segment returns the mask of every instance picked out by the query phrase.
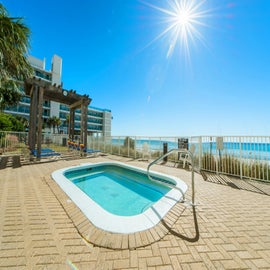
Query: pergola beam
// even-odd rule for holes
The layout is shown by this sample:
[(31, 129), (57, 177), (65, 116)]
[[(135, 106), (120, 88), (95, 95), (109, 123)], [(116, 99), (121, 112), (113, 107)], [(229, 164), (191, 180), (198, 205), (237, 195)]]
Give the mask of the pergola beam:
[(70, 105), (70, 109), (76, 109), (80, 107), (83, 103), (83, 100), (80, 100)]

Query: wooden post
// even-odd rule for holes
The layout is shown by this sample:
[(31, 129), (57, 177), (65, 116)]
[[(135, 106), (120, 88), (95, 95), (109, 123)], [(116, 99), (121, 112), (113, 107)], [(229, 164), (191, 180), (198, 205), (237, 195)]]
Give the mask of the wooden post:
[(74, 108), (70, 108), (69, 126), (69, 139), (73, 141), (74, 139), (74, 132), (75, 126), (74, 128), (75, 122), (75, 110)]
[(44, 89), (43, 87), (39, 87), (38, 90), (38, 122), (37, 139), (37, 160), (40, 160), (41, 156), (41, 152), (42, 134), (42, 119), (43, 105), (43, 101)]
[(81, 142), (84, 146), (86, 150), (87, 148), (87, 118), (88, 108), (88, 104), (87, 102), (83, 102), (81, 106), (81, 132), (80, 136), (81, 138)]
[(35, 85), (33, 85), (30, 97), (30, 118), (28, 136), (29, 149), (31, 152), (35, 149), (36, 135), (37, 109), (38, 90), (38, 87)]

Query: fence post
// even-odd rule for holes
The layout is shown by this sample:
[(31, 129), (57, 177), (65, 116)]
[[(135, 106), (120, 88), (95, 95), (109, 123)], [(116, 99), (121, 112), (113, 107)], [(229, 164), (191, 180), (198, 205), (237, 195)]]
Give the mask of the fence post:
[[(163, 143), (163, 155), (167, 153), (168, 151), (168, 143), (164, 142), (166, 143)], [(168, 158), (167, 156), (162, 159), (164, 160), (162, 161), (167, 162)]]
[(132, 138), (128, 137), (127, 136), (128, 140), (128, 154), (127, 152), (128, 156), (129, 158), (130, 148), (130, 139)]
[(151, 138), (148, 138), (148, 147), (149, 155), (150, 157), (149, 157), (151, 161), (151, 156), (152, 151), (151, 146)]
[(200, 135), (199, 140), (198, 147), (199, 147), (198, 151), (199, 155), (199, 172), (201, 170), (201, 166), (202, 152), (202, 138)]
[(111, 135), (110, 140), (110, 154), (112, 154), (113, 150), (112, 152), (113, 146), (113, 139)]
[(242, 144), (241, 137), (239, 137), (240, 149), (240, 178), (241, 180), (243, 176), (242, 167)]
[(134, 159), (136, 159), (136, 143), (137, 137), (135, 137), (134, 140)]
[(7, 148), (7, 136), (8, 132), (5, 132), (4, 139), (5, 137), (5, 144), (4, 151), (3, 151), (4, 153)]
[(118, 137), (118, 154), (120, 157), (120, 137)]

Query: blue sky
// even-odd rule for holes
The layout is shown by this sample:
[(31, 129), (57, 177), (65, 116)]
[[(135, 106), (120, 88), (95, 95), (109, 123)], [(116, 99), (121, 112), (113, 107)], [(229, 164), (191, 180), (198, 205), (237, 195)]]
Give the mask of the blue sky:
[(62, 80), (66, 89), (76, 89), (77, 93), (88, 94), (92, 99), (92, 106), (111, 109), (113, 117), (112, 124), (112, 135), (171, 136), (220, 135), (270, 135), (269, 116), (270, 84), (270, 0), (197, 0), (202, 4), (197, 11), (206, 12), (205, 16), (197, 19), (200, 24), (193, 25), (203, 38), (189, 39), (189, 60), (180, 42), (176, 46), (172, 54), (168, 57), (172, 37), (169, 33), (155, 40), (169, 25), (165, 21), (165, 13), (150, 5), (154, 5), (169, 10), (171, 0), (147, 0), (143, 1), (133, 0), (80, 0), (76, 1), (66, 0), (28, 1), (1, 1), (12, 16), (20, 16), (32, 31), (30, 54), (41, 59), (46, 58), (48, 70), (50, 66), (51, 57), (56, 54), (63, 58), (63, 67)]

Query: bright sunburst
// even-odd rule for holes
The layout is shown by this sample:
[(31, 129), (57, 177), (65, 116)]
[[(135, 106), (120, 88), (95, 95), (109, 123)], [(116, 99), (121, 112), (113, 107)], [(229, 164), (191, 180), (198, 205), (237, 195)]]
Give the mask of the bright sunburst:
[(167, 52), (167, 58), (171, 57), (175, 50), (178, 44), (181, 51), (189, 61), (190, 57), (190, 44), (198, 40), (203, 43), (205, 43), (202, 35), (199, 29), (203, 26), (207, 26), (203, 19), (209, 15), (209, 10), (204, 9), (204, 5), (207, 0), (167, 0), (168, 6), (167, 8), (158, 6), (145, 2), (144, 3), (154, 9), (158, 11), (162, 14), (164, 18), (164, 22), (166, 25), (164, 29), (150, 44), (157, 40), (162, 38), (168, 35), (168, 40), (169, 44)]

